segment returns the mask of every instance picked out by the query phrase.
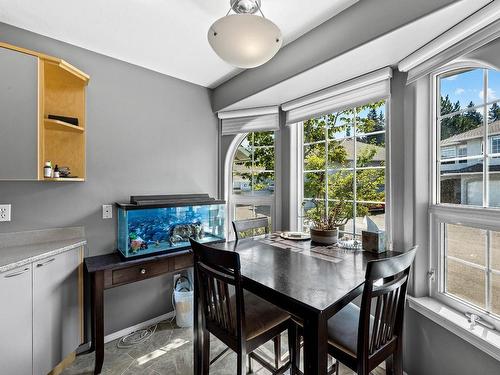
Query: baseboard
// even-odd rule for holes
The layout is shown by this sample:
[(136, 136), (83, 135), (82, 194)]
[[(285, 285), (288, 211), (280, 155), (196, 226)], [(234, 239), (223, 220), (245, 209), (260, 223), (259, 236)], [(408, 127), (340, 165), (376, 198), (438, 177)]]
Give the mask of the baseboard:
[(138, 330), (143, 329), (160, 322), (174, 317), (175, 313), (174, 310), (170, 312), (162, 315), (149, 320), (127, 328), (121, 330), (107, 335), (105, 336), (104, 341), (106, 343), (113, 341), (133, 332)]

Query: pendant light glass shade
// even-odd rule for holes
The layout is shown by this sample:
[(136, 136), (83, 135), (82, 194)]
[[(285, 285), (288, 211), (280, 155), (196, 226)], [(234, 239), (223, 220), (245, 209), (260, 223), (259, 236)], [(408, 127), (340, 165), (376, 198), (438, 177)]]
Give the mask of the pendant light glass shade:
[(216, 21), (209, 30), (208, 35), (208, 40), (211, 46), (220, 58), (234, 66), (242, 68), (253, 68), (263, 64), (270, 60), (278, 51), (282, 44), (282, 37), (280, 29), (272, 22), (265, 18), (251, 14), (230, 14)]

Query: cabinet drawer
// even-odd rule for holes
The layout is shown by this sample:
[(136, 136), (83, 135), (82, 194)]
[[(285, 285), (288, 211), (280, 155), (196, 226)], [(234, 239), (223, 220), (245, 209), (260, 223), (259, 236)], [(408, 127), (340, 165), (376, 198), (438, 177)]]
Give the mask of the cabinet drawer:
[(174, 270), (176, 271), (182, 269), (188, 268), (193, 266), (193, 255), (191, 254), (187, 254), (185, 255), (177, 256), (173, 258), (174, 262)]
[(167, 273), (171, 270), (170, 266), (171, 264), (170, 260), (166, 259), (166, 260), (147, 263), (145, 264), (134, 266), (116, 270), (112, 272), (112, 285), (115, 286), (121, 284), (129, 283), (145, 279)]

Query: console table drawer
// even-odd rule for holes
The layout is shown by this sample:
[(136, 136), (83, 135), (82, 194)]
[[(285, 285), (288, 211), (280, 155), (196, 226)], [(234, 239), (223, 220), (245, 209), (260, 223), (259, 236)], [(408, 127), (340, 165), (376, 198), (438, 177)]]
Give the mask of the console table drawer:
[(161, 275), (167, 273), (171, 270), (171, 261), (168, 259), (161, 261), (157, 261), (112, 271), (112, 285), (114, 286), (122, 284), (129, 283), (142, 280)]
[(185, 254), (187, 255), (178, 256), (174, 258), (173, 257), (174, 265), (174, 270), (176, 271), (182, 269), (188, 268), (193, 266), (193, 255), (191, 254)]

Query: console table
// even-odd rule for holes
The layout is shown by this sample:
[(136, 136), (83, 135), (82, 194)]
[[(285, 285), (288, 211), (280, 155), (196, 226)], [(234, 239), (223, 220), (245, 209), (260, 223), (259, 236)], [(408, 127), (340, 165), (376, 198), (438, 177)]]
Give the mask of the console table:
[(117, 252), (110, 254), (85, 258), (85, 268), (90, 279), (91, 297), (91, 324), (92, 338), (90, 352), (96, 350), (96, 359), (95, 363), (94, 374), (100, 374), (102, 368), (104, 357), (104, 290), (162, 275), (182, 270), (193, 266), (193, 258), (191, 249), (187, 249), (167, 254), (157, 255), (136, 259), (124, 260)]

